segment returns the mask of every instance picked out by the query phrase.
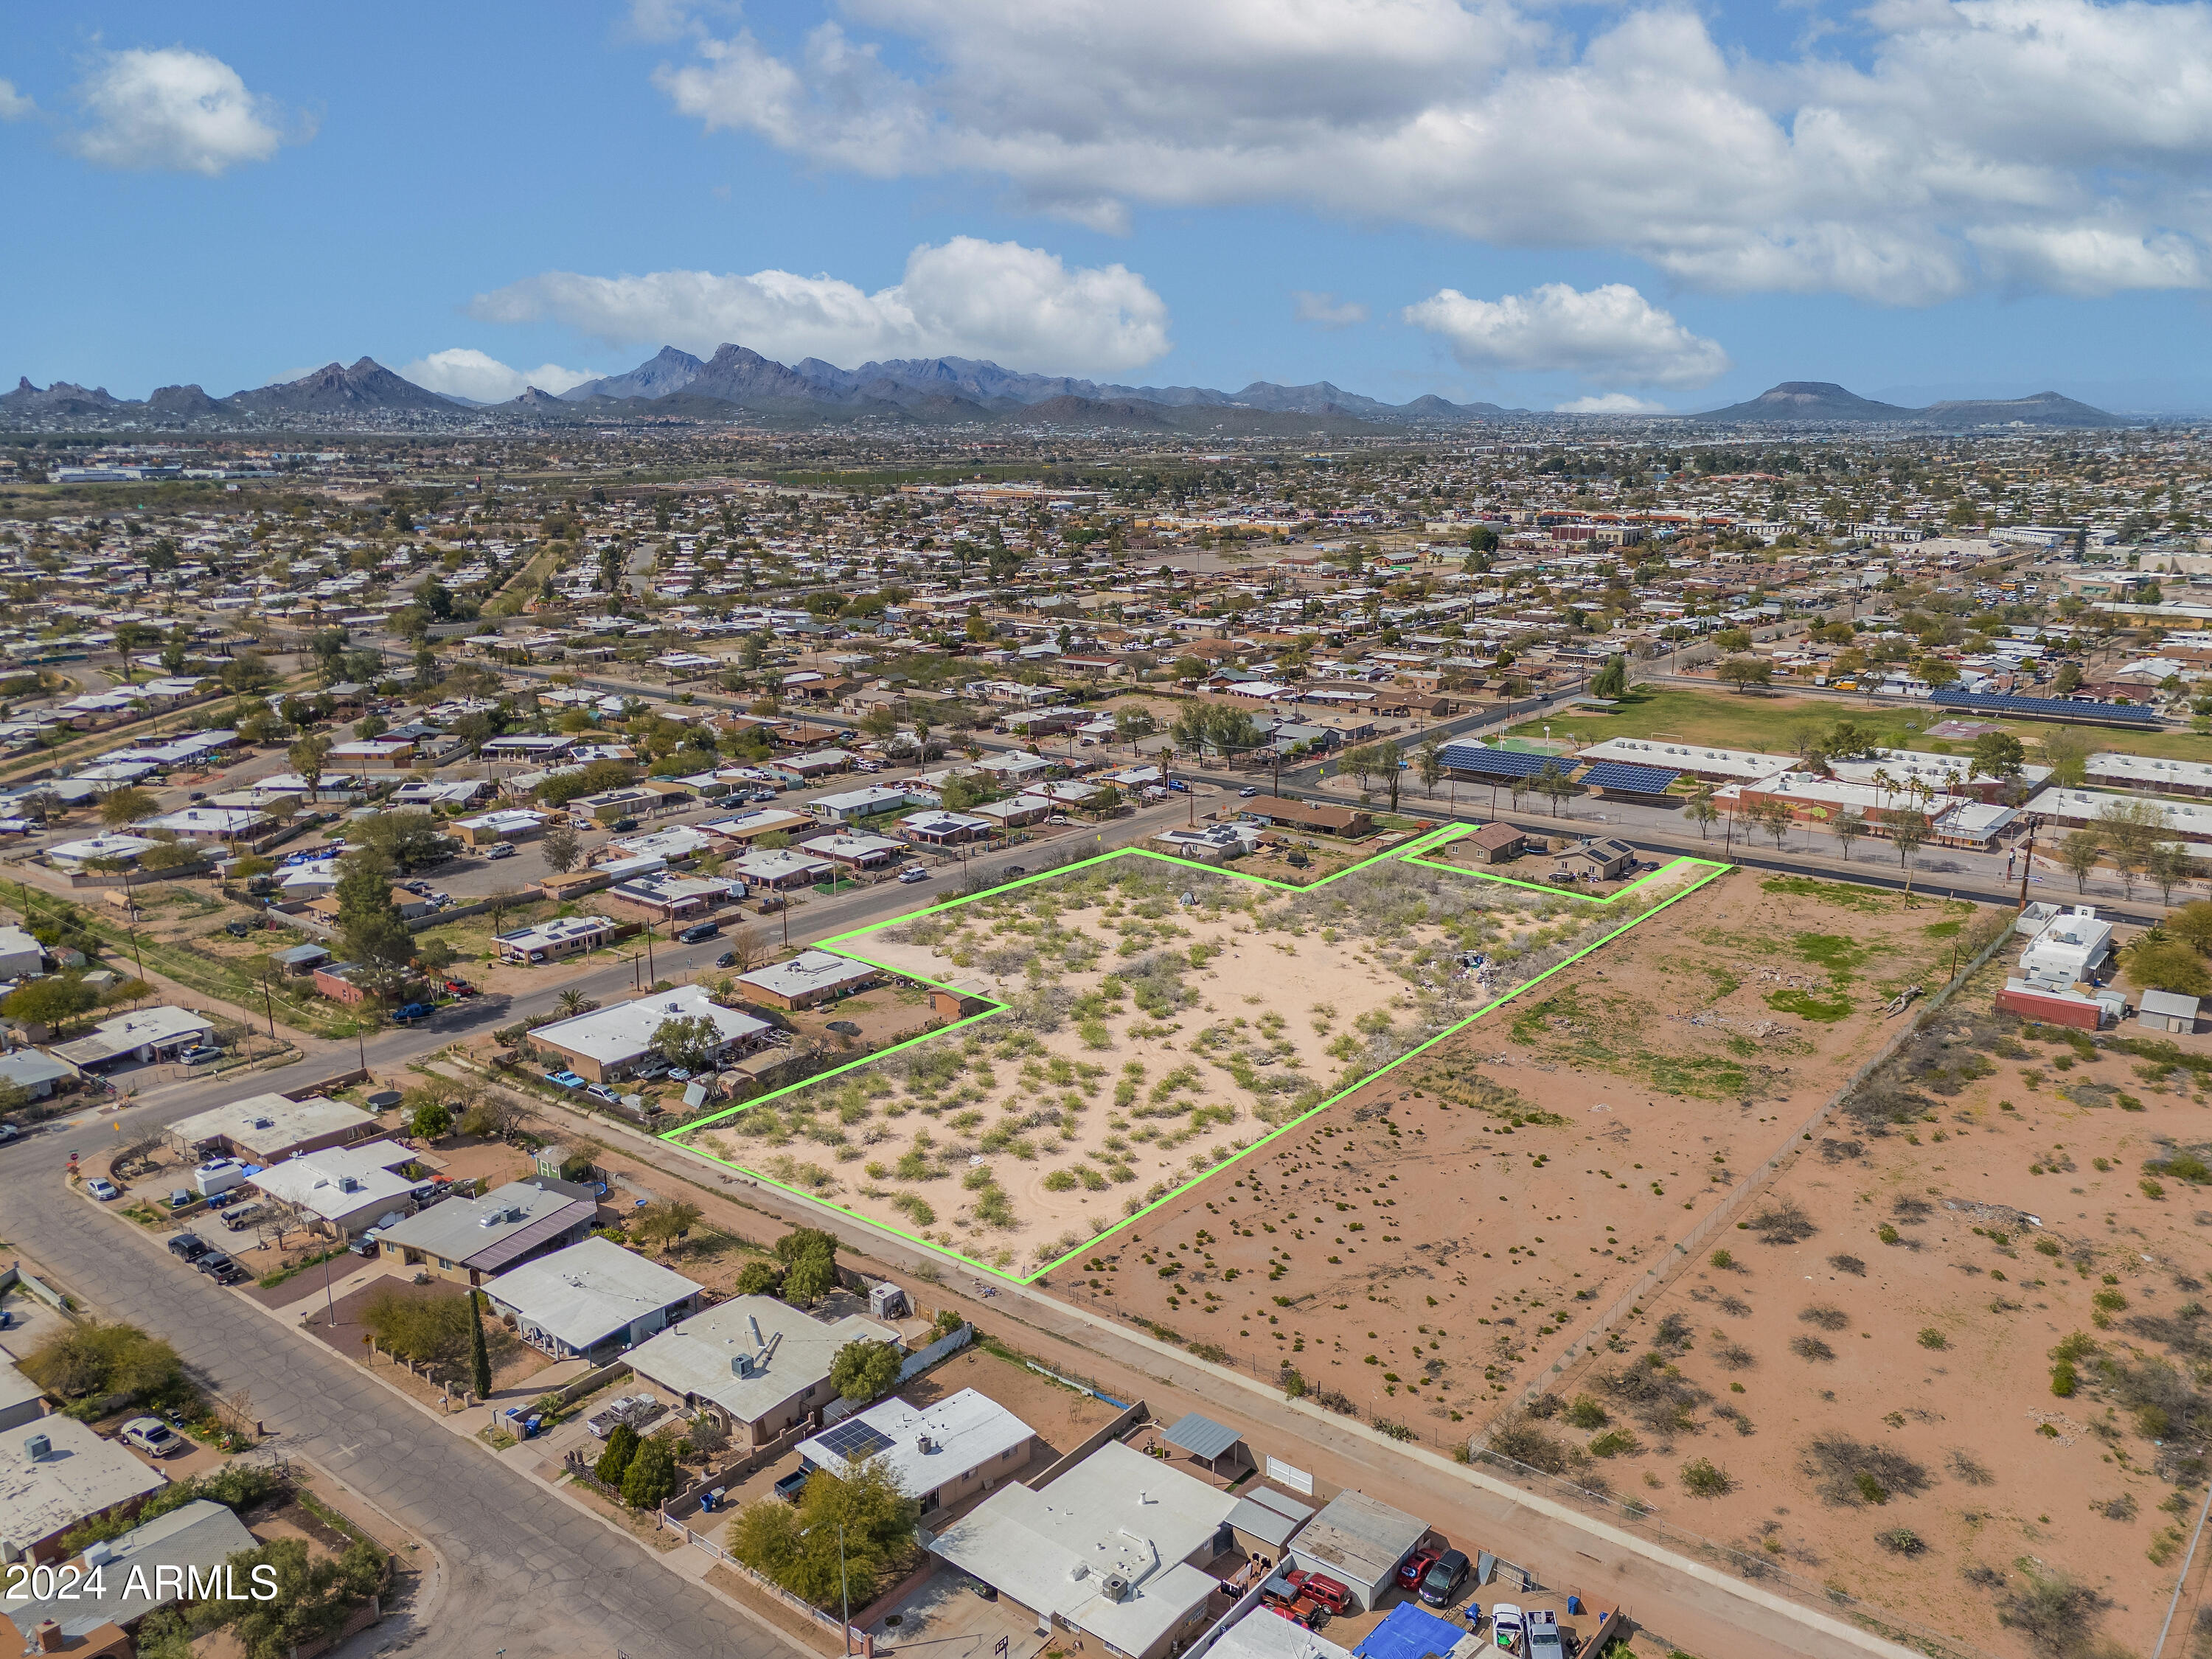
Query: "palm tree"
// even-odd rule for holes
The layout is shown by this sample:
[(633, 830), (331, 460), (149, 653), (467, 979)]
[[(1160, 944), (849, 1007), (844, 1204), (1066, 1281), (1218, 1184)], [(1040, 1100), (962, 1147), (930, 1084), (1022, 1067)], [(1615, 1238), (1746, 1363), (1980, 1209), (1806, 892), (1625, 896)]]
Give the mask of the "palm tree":
[(599, 1006), (596, 1000), (588, 997), (579, 989), (572, 987), (561, 992), (556, 1000), (556, 1006), (563, 1018), (574, 1018), (595, 1010)]

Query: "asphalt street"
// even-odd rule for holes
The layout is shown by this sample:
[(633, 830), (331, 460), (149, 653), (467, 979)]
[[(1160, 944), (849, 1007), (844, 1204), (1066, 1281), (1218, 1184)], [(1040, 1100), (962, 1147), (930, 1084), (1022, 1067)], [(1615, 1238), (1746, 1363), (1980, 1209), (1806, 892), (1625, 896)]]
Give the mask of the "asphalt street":
[[(577, 1659), (577, 1656), (813, 1659), (811, 1655), (751, 1622), (673, 1571), (649, 1564), (637, 1547), (496, 1461), (465, 1448), (377, 1382), (314, 1343), (292, 1335), (242, 1298), (171, 1262), (154, 1239), (95, 1212), (62, 1179), (71, 1135), (64, 1131), (0, 1147), (0, 1178), (8, 1235), (104, 1319), (129, 1322), (170, 1340), (214, 1393), (248, 1390), (276, 1449), (307, 1455), (435, 1546), (445, 1559), (446, 1589), (434, 1626), (413, 1645), (424, 1656), (507, 1654), (510, 1659)], [(124, 1113), (126, 1130), (174, 1114), (167, 1103)]]

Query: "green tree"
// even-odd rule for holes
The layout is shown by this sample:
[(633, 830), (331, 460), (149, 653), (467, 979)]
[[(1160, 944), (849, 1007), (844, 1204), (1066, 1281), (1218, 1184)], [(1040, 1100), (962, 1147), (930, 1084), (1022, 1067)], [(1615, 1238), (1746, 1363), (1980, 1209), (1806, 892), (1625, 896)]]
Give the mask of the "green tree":
[(2157, 928), (2144, 933), (2121, 951), (2121, 968), (2126, 978), (2141, 990), (2159, 990), (2201, 998), (2212, 994), (2212, 972), (2208, 972), (2205, 957), (2186, 942), (2168, 937)]
[(577, 831), (565, 823), (557, 823), (544, 832), (541, 843), (542, 854), (548, 868), (557, 873), (565, 873), (574, 866), (582, 851)]
[(410, 1119), (410, 1133), (417, 1138), (427, 1140), (435, 1140), (451, 1133), (453, 1124), (453, 1117), (450, 1107), (441, 1100), (425, 1101), (416, 1109)]
[(134, 785), (107, 791), (100, 798), (99, 814), (102, 824), (112, 829), (137, 823), (155, 816), (159, 811), (158, 800), (149, 792)]
[(392, 866), (381, 852), (370, 848), (348, 854), (339, 863), (339, 878), (333, 895), (337, 904), (340, 941), (347, 957), (363, 971), (365, 988), (380, 994), (403, 983), (413, 956), (413, 939), (392, 897)]
[(1868, 832), (1869, 826), (1863, 815), (1855, 810), (1846, 810), (1832, 821), (1831, 829), (1840, 845), (1846, 860), (1850, 860), (1851, 844)]
[(1766, 686), (1771, 684), (1773, 665), (1768, 659), (1754, 656), (1732, 656), (1723, 660), (1716, 670), (1717, 678), (1740, 692), (1752, 685)]
[(1596, 696), (1616, 699), (1626, 696), (1628, 687), (1626, 659), (1619, 653), (1610, 657), (1592, 678), (1589, 693)]
[(1532, 781), (1534, 788), (1549, 800), (1554, 817), (1558, 816), (1562, 803), (1577, 792), (1577, 787), (1570, 777), (1569, 769), (1562, 767), (1556, 759), (1548, 759)]
[(383, 811), (349, 826), (350, 845), (380, 852), (398, 871), (407, 875), (434, 865), (451, 855), (453, 843), (436, 828), (436, 820), (426, 811)]
[(26, 1024), (51, 1028), (58, 1032), (96, 1006), (99, 996), (76, 975), (62, 975), (32, 980), (12, 993), (0, 1005), (0, 1013)]
[(710, 1064), (724, 1042), (714, 1019), (704, 1015), (665, 1018), (655, 1028), (649, 1040), (649, 1047), (672, 1066), (694, 1071), (703, 1070)]
[(655, 1510), (676, 1492), (678, 1483), (677, 1460), (672, 1443), (656, 1436), (642, 1441), (623, 1474), (620, 1491), (624, 1505), (635, 1510)]
[(1969, 776), (1984, 775), (1998, 779), (2010, 779), (2019, 777), (2026, 761), (2025, 747), (2018, 738), (2008, 732), (1994, 732), (1979, 734), (1973, 744)]
[(2061, 864), (2077, 880), (2077, 892), (2086, 893), (2087, 882), (2104, 856), (2105, 846), (2102, 838), (2094, 831), (2084, 829), (2071, 832), (2060, 844), (2057, 855)]
[(311, 802), (316, 798), (325, 762), (332, 745), (328, 735), (313, 734), (302, 738), (292, 744), (288, 751), (288, 759), (294, 770), (307, 785)]
[(592, 1476), (603, 1485), (618, 1489), (631, 1462), (638, 1452), (641, 1442), (635, 1429), (627, 1423), (618, 1423), (611, 1430), (604, 1449), (593, 1466)]
[(837, 1243), (834, 1235), (820, 1229), (797, 1229), (777, 1242), (774, 1252), (787, 1267), (781, 1295), (793, 1306), (810, 1306), (838, 1284), (836, 1258)]
[(2198, 900), (2184, 905), (2166, 919), (2163, 928), (2170, 935), (2187, 941), (2201, 951), (2212, 955), (2212, 901)]
[(658, 1244), (664, 1255), (670, 1253), (700, 1222), (702, 1212), (699, 1206), (684, 1200), (672, 1199), (653, 1201), (638, 1212), (632, 1224), (632, 1231), (643, 1241)]
[(748, 1261), (739, 1273), (735, 1288), (737, 1295), (775, 1295), (779, 1293), (786, 1270), (781, 1263), (766, 1259), (757, 1258)]
[(2175, 842), (2160, 842), (2153, 846), (2146, 860), (2145, 870), (2152, 882), (2160, 889), (2162, 902), (2171, 905), (2174, 889), (2197, 878), (2198, 872), (2197, 861), (2184, 846)]
[(920, 1510), (915, 1501), (903, 1493), (880, 1459), (871, 1459), (838, 1477), (823, 1471), (807, 1482), (797, 1507), (769, 1498), (746, 1505), (733, 1518), (725, 1538), (732, 1556), (818, 1607), (862, 1607), (872, 1599), (888, 1571), (910, 1553)]
[(902, 1351), (894, 1343), (863, 1338), (845, 1344), (833, 1357), (830, 1380), (845, 1399), (858, 1403), (871, 1401), (888, 1392), (897, 1382), (904, 1358)]
[(492, 1386), (492, 1370), (482, 1322), (482, 1312), (474, 1292), (471, 1296), (471, 1351), (470, 1355), (471, 1387), (479, 1401), (489, 1400)]
[(1915, 811), (1893, 812), (1888, 818), (1889, 834), (1899, 856), (1900, 866), (1906, 874), (1905, 892), (1910, 895), (1912, 871), (1911, 856), (1926, 842), (1930, 832), (1929, 822), (1923, 813)]
[(1699, 826), (1701, 840), (1705, 838), (1711, 824), (1717, 820), (1720, 814), (1716, 803), (1714, 788), (1709, 782), (1699, 782), (1689, 795), (1684, 809), (1686, 816)]
[(1425, 793), (1432, 798), (1436, 783), (1442, 780), (1445, 769), (1441, 758), (1442, 742), (1438, 738), (1431, 736), (1421, 744), (1417, 750), (1417, 770)]

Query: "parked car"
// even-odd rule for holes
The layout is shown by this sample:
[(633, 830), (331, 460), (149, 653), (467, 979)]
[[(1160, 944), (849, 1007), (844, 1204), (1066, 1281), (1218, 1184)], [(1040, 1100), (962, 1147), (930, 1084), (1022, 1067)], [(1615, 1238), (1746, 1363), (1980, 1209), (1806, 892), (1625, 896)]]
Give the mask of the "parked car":
[(697, 943), (717, 937), (720, 932), (719, 924), (710, 921), (697, 924), (684, 929), (676, 936), (678, 942), (689, 944)]
[(0, 1123), (0, 1145), (3, 1145), (21, 1138), (21, 1131), (12, 1123)]
[(258, 918), (252, 920), (234, 920), (225, 924), (225, 933), (234, 938), (243, 939), (263, 924)]
[(186, 1261), (194, 1261), (210, 1253), (210, 1247), (191, 1232), (182, 1232), (171, 1238), (167, 1244), (170, 1253)]
[(901, 884), (908, 884), (928, 880), (929, 872), (919, 865), (908, 866), (898, 872), (897, 879)]
[(237, 1265), (233, 1258), (224, 1252), (210, 1250), (195, 1261), (194, 1264), (198, 1271), (217, 1278), (225, 1272), (235, 1269)]
[(86, 1182), (86, 1190), (97, 1200), (103, 1202), (112, 1200), (120, 1195), (120, 1189), (108, 1179), (94, 1177)]
[(1471, 1569), (1469, 1559), (1464, 1552), (1449, 1548), (1436, 1559), (1426, 1570), (1419, 1584), (1419, 1594), (1421, 1601), (1431, 1606), (1448, 1607), (1464, 1585)]
[(489, 860), (501, 860), (515, 856), (519, 849), (512, 844), (503, 842), (494, 844), (488, 851), (486, 855)]
[(187, 1066), (195, 1066), (211, 1062), (221, 1058), (224, 1051), (221, 1047), (210, 1044), (199, 1044), (180, 1052), (177, 1056), (179, 1062)]
[(1340, 1616), (1352, 1609), (1352, 1592), (1345, 1584), (1325, 1575), (1298, 1570), (1285, 1576), (1303, 1598), (1313, 1601), (1334, 1614)]
[(410, 1002), (402, 1006), (394, 1011), (392, 1018), (396, 1024), (410, 1024), (430, 1017), (437, 1012), (434, 1005), (421, 1002)]
[(611, 1104), (619, 1103), (620, 1097), (618, 1092), (604, 1084), (595, 1082), (586, 1084), (584, 1093)]
[(222, 1223), (226, 1229), (234, 1232), (242, 1231), (263, 1218), (268, 1212), (264, 1206), (255, 1203), (227, 1211), (222, 1217)]
[(1429, 1570), (1438, 1560), (1440, 1551), (1419, 1547), (1409, 1554), (1396, 1571), (1396, 1583), (1400, 1589), (1409, 1591), (1417, 1589)]
[(1513, 1650), (1525, 1635), (1526, 1626), (1522, 1609), (1511, 1603), (1498, 1602), (1493, 1605), (1491, 1613), (1492, 1642), (1500, 1649)]
[(427, 896), (430, 895), (433, 890), (431, 884), (426, 881), (417, 879), (404, 882), (398, 884), (405, 890), (419, 896)]
[(165, 1457), (188, 1450), (189, 1443), (167, 1424), (154, 1417), (142, 1416), (125, 1422), (118, 1431), (118, 1437), (123, 1443), (154, 1457)]
[(616, 819), (611, 827), (615, 833), (628, 833), (635, 831), (641, 828), (641, 823), (635, 818), (626, 817)]
[(716, 957), (714, 966), (721, 969), (733, 968), (738, 963), (738, 954), (734, 951), (726, 951)]
[(1246, 786), (1238, 791), (1239, 798), (1247, 799), (1255, 798), (1261, 793), (1257, 787), (1252, 786)]
[(775, 1481), (773, 1491), (775, 1497), (796, 1505), (812, 1472), (802, 1468)]
[(447, 994), (460, 999), (471, 998), (477, 994), (476, 988), (465, 981), (449, 979), (444, 981), (443, 988)]
[(1528, 1659), (1562, 1659), (1565, 1650), (1555, 1611), (1545, 1608), (1529, 1609), (1525, 1646)]
[(563, 1070), (545, 1073), (546, 1079), (560, 1087), (571, 1090), (582, 1088), (586, 1081), (582, 1077), (571, 1072)]
[(347, 1250), (365, 1259), (374, 1259), (378, 1255), (380, 1248), (375, 1229), (369, 1229), (347, 1244)]
[(777, 792), (772, 788), (762, 787), (752, 791), (745, 797), (747, 803), (757, 805), (774, 803), (777, 798)]

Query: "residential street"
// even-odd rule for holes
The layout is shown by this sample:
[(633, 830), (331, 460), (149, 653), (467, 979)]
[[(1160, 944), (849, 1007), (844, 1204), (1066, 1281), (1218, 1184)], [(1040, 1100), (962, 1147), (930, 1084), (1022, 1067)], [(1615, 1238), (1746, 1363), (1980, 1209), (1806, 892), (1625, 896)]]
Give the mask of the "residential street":
[[(254, 1412), (274, 1434), (273, 1448), (310, 1456), (439, 1548), (448, 1572), (438, 1626), (420, 1645), (421, 1653), (559, 1659), (591, 1656), (678, 1659), (799, 1659), (800, 1650), (753, 1623), (674, 1571), (649, 1565), (635, 1545), (485, 1455), (463, 1449), (393, 1393), (310, 1341), (289, 1335), (245, 1299), (170, 1261), (152, 1237), (93, 1213), (61, 1179), (70, 1145), (94, 1145), (90, 1133), (40, 1135), (0, 1149), (0, 1182), (9, 1236), (104, 1318), (132, 1323), (170, 1340), (216, 1393), (251, 1390)], [(173, 1100), (125, 1113), (125, 1127), (167, 1118), (181, 1109)]]

